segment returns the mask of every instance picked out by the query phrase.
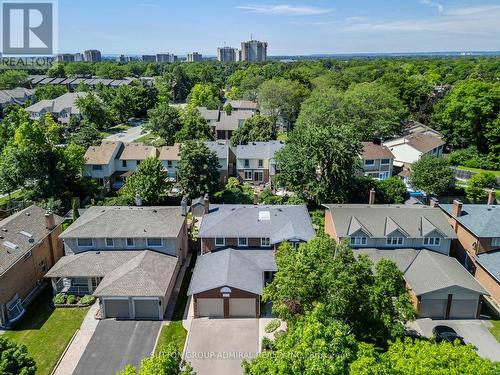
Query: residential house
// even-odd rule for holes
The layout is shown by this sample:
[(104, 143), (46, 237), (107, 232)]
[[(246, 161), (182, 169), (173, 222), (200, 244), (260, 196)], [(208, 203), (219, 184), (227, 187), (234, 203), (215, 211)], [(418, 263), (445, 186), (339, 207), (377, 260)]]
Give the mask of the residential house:
[(49, 100), (42, 100), (26, 108), (26, 110), (30, 115), (31, 118), (37, 120), (46, 113), (50, 113), (59, 122), (65, 124), (69, 123), (72, 117), (80, 118), (80, 110), (76, 104), (76, 99), (80, 97), (84, 97), (88, 94), (85, 92), (77, 92), (75, 93), (66, 93), (55, 99)]
[(216, 124), (219, 120), (221, 111), (217, 109), (214, 110), (208, 109), (205, 107), (197, 107), (197, 109), (202, 117), (203, 117), (212, 128), (215, 128)]
[(178, 164), (180, 160), (180, 144), (176, 143), (172, 146), (164, 146), (159, 149), (159, 158), (167, 175), (167, 177), (173, 180), (177, 180), (177, 172)]
[(443, 318), (475, 318), (479, 316), (482, 298), (487, 292), (454, 258), (449, 257), (451, 243), (457, 237), (439, 208), (420, 205), (376, 205), (354, 204), (326, 204), (325, 221), (325, 231), (337, 242), (347, 239), (357, 255), (364, 254), (373, 259), (384, 258), (394, 260), (403, 273), (415, 307), (420, 317)]
[(33, 102), (35, 98), (34, 94), (34, 90), (27, 89), (22, 87), (18, 87), (13, 89), (7, 90), (0, 90), (0, 118), (2, 118), (4, 114), (4, 111), (8, 105), (22, 105), (28, 102)]
[(247, 317), (254, 318), (260, 316), (260, 305), (263, 287), (271, 281), (277, 269), (273, 251), (281, 242), (286, 241), (296, 244), (310, 240), (315, 234), (306, 206), (279, 205), (275, 206), (243, 205), (211, 205), (206, 198), (203, 205), (205, 212), (202, 218), (199, 234), (202, 254), (198, 257), (187, 295), (192, 297), (194, 317), (219, 317), (230, 318)]
[(230, 104), (232, 109), (232, 111), (242, 111), (240, 110), (247, 111), (257, 112), (258, 103), (253, 101), (247, 100), (227, 100), (224, 105)]
[(274, 159), (274, 156), (277, 151), (284, 147), (284, 143), (280, 141), (271, 141), (267, 142), (252, 142), (246, 145), (238, 145), (236, 149), (236, 166), (238, 178), (243, 181), (255, 184), (266, 184), (270, 182), (272, 178), (276, 173), (276, 163)]
[(153, 146), (140, 143), (125, 143), (122, 148), (120, 153), (116, 156), (115, 162), (116, 170), (120, 172), (128, 172), (132, 173), (136, 170), (140, 163), (147, 159), (152, 157), (154, 158), (158, 157), (158, 150)]
[(371, 142), (362, 142), (361, 167), (361, 171), (363, 175), (382, 180), (392, 177), (392, 174), (394, 156), (390, 150), (385, 146)]
[(85, 160), (83, 171), (83, 176), (94, 179), (98, 182), (99, 186), (104, 187), (109, 190), (116, 179), (116, 169), (115, 160), (122, 149), (124, 145), (120, 142), (114, 141), (104, 141), (98, 146), (92, 146), (88, 148), (84, 156)]
[(214, 130), (217, 139), (222, 140), (229, 140), (233, 132), (237, 129), (243, 124), (245, 120), (253, 116), (255, 112), (246, 110), (242, 110), (238, 111), (234, 111), (230, 115), (223, 111), (220, 112), (219, 120), (215, 123)]
[(37, 206), (31, 206), (0, 221), (0, 326), (7, 327), (16, 321), (24, 314), (26, 306), (31, 300), (43, 280), (45, 274), (63, 255), (63, 246), (58, 237), (62, 230), (61, 225), (64, 219)]
[(404, 125), (403, 135), (407, 135), (419, 133), (423, 133), (425, 134), (432, 135), (439, 138), (443, 138), (443, 135), (438, 131), (432, 128), (417, 121), (409, 121)]
[(127, 207), (123, 206), (107, 207), (94, 206), (86, 210), (60, 237), (64, 241), (65, 255), (45, 276), (51, 279), (55, 293), (68, 293), (80, 295), (91, 294), (99, 298), (102, 318), (148, 319), (153, 320), (162, 319), (164, 314), (180, 268), (187, 256), (188, 246), (186, 217), (187, 207)]
[(449, 223), (450, 223), (458, 238), (458, 243), (454, 250), (454, 254), (460, 261), (488, 291), (494, 301), (500, 306), (500, 206), (496, 204), (494, 192), (490, 192), (488, 204), (462, 204), (462, 202), (456, 200), (451, 204), (440, 204), (439, 206), (444, 212)]
[(208, 141), (203, 143), (212, 151), (217, 155), (219, 165), (218, 169), (221, 183), (226, 183), (230, 175), (230, 170), (231, 172), (233, 166), (230, 162), (230, 150), (229, 141)]

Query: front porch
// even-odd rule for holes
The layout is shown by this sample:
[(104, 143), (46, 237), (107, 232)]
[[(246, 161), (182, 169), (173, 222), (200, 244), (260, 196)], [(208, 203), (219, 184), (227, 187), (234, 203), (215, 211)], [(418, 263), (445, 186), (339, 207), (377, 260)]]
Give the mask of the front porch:
[(95, 290), (99, 284), (102, 280), (102, 277), (52, 277), (51, 280), (54, 295), (55, 294), (62, 293), (74, 295), (78, 296), (91, 295)]

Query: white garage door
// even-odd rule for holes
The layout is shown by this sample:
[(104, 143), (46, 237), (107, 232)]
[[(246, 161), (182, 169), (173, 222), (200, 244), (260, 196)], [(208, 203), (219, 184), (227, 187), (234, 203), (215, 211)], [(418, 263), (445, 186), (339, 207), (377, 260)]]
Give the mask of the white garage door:
[(152, 320), (156, 320), (160, 319), (160, 315), (159, 300), (157, 299), (134, 299), (135, 318), (138, 319)]
[(229, 298), (229, 313), (230, 317), (252, 317), (252, 318), (256, 317), (256, 298)]
[(128, 299), (104, 299), (103, 304), (104, 302), (104, 310), (106, 318), (130, 318), (129, 303)]
[(222, 298), (196, 298), (197, 306), (197, 312), (198, 316), (203, 317), (224, 317), (224, 304)]
[(446, 313), (447, 299), (422, 299), (421, 301), (420, 308), (419, 317), (424, 318), (444, 318)]
[(452, 300), (450, 312), (450, 318), (465, 318), (472, 319), (476, 318), (477, 311), (478, 305), (478, 300), (462, 300), (453, 298)]

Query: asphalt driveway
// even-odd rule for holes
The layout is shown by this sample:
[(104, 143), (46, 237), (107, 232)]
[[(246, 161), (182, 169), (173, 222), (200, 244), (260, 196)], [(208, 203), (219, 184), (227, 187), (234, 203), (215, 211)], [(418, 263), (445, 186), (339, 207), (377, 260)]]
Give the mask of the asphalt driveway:
[(259, 343), (259, 323), (258, 319), (216, 319), (201, 318), (192, 320), (188, 334), (184, 358), (191, 363), (197, 375), (236, 375), (244, 373), (240, 363), (245, 359), (249, 360), (258, 353)]
[(479, 355), (485, 358), (488, 358), (495, 361), (500, 361), (500, 344), (489, 331), (488, 328), (490, 327), (491, 323), (486, 320), (434, 320), (426, 318), (424, 319), (419, 319), (414, 322), (415, 328), (423, 335), (429, 337), (432, 335), (432, 328), (437, 325), (444, 325), (453, 328), (459, 335), (463, 337), (466, 343), (470, 343), (476, 347)]
[(99, 322), (94, 333), (72, 375), (92, 375), (115, 374), (128, 364), (139, 366), (142, 359), (151, 355), (154, 349), (155, 342), (162, 323), (161, 321), (126, 321), (104, 320)]

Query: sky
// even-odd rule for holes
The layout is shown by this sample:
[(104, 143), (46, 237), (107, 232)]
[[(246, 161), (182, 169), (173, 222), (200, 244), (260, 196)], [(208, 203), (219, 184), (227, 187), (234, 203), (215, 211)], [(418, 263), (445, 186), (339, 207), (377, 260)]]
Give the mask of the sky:
[(352, 53), (436, 52), (447, 51), (500, 51), (500, 0), (290, 0), (284, 1), (256, 0), (58, 0), (59, 26), (59, 52), (78, 52), (87, 49), (99, 49), (104, 54), (150, 54), (168, 52), (183, 55), (195, 51), (208, 55), (215, 55), (218, 46), (239, 47), (241, 42), (252, 38), (268, 42), (268, 55), (296, 55)]

